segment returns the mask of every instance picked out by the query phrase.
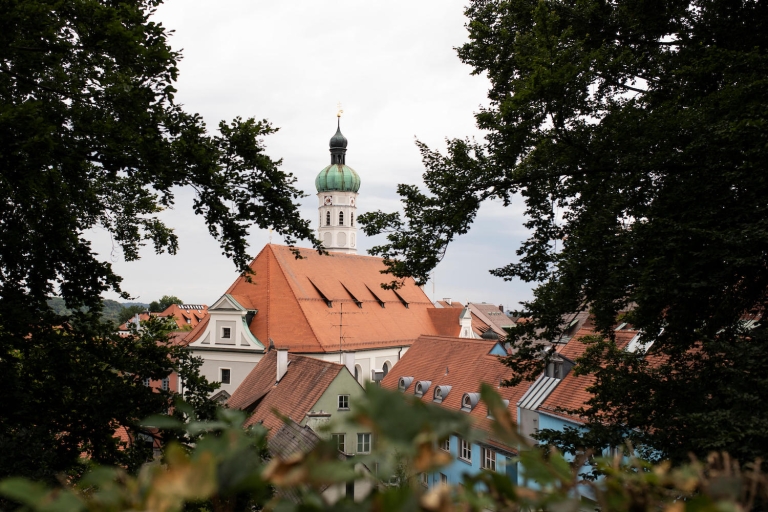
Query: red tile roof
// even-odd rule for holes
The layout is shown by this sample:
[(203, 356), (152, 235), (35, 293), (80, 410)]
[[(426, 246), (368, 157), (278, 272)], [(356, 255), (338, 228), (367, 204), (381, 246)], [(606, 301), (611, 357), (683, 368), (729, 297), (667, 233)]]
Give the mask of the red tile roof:
[(436, 334), (443, 336), (459, 337), (461, 333), (460, 317), (464, 309), (454, 308), (435, 308), (433, 309), (429, 309), (428, 312), (435, 327)]
[(275, 431), (283, 425), (282, 420), (272, 411), (275, 410), (299, 424), (342, 370), (347, 371), (343, 365), (294, 354), (288, 354), (289, 365), (281, 381), (276, 384), (277, 350), (271, 350), (263, 357), (229, 399), (228, 404), (230, 408), (245, 409), (253, 408), (253, 412), (246, 422), (245, 426), (261, 423), (267, 428)]
[(455, 308), (462, 309), (464, 308), (463, 304), (457, 301), (452, 301), (449, 303), (444, 300), (440, 300), (442, 301), (437, 301), (438, 304), (444, 308)]
[[(451, 337), (431, 336), (422, 336), (414, 343), (382, 381), (382, 388), (397, 389), (400, 377), (413, 377), (413, 381), (404, 393), (413, 394), (417, 381), (423, 380), (432, 381), (428, 391), (421, 397), (421, 401), (433, 403), (434, 388), (439, 385), (449, 385), (452, 389), (439, 405), (450, 410), (460, 411), (463, 394), (479, 392), (481, 383), (487, 383), (494, 386), (503, 399), (509, 400), (508, 410), (513, 420), (517, 422), (516, 413), (516, 404), (531, 383), (524, 383), (515, 387), (500, 387), (498, 383), (511, 377), (512, 370), (501, 363), (497, 356), (489, 355), (496, 343), (492, 341)], [(476, 427), (490, 434), (492, 430), (492, 420), (487, 417), (487, 407), (483, 404), (478, 404), (470, 414)], [(513, 449), (497, 442), (491, 441), (504, 448)]]
[[(396, 346), (408, 346), (422, 334), (437, 334), (444, 331), (446, 319), (438, 314), (436, 327), (430, 312), (435, 307), (412, 279), (406, 280), (403, 287), (395, 291), (382, 289), (381, 284), (391, 281), (390, 276), (380, 273), (385, 267), (381, 258), (337, 253), (322, 255), (311, 249), (297, 249), (302, 257), (297, 260), (290, 247), (268, 244), (252, 262), (251, 282), (245, 277), (238, 278), (227, 291), (243, 308), (259, 310), (250, 323), (250, 331), (266, 346), (272, 339), (277, 347), (305, 353), (339, 351), (339, 324), (343, 322), (344, 350)], [(187, 342), (195, 341), (202, 331), (196, 329), (187, 337)]]
[[(207, 305), (181, 305), (173, 304), (160, 313), (154, 312), (143, 312), (139, 314), (139, 321), (146, 321), (151, 317), (172, 317), (176, 324), (178, 329), (183, 329), (188, 325), (193, 327), (197, 326), (199, 322), (207, 318), (208, 313), (208, 309)], [(119, 326), (119, 331), (128, 331), (128, 321)]]
[[(587, 401), (591, 399), (593, 395), (586, 390), (595, 383), (595, 378), (591, 375), (576, 376), (572, 370), (558, 385), (539, 407), (539, 410), (551, 414), (572, 420), (580, 423), (585, 420), (577, 415), (566, 412), (560, 409), (574, 410), (586, 406)], [(590, 322), (590, 326), (581, 328), (566, 345), (558, 350), (559, 354), (573, 361), (582, 356), (587, 347), (580, 339), (586, 336), (591, 336), (596, 334)], [(615, 331), (615, 340), (618, 347), (624, 349), (639, 331), (633, 330)]]

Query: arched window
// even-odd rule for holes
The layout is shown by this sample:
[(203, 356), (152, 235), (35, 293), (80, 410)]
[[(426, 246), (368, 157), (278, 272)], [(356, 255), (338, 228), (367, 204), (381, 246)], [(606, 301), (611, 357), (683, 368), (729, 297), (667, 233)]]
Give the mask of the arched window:
[(382, 368), (383, 372), (383, 376), (386, 376), (388, 373), (390, 366), (389, 361), (385, 362)]
[(354, 226), (354, 215), (352, 212), (350, 215), (350, 226)]
[(332, 212), (328, 211), (326, 213), (326, 225), (329, 226), (331, 225), (331, 213)]
[(340, 211), (339, 214), (339, 225), (342, 226), (344, 225), (344, 216), (343, 211)]

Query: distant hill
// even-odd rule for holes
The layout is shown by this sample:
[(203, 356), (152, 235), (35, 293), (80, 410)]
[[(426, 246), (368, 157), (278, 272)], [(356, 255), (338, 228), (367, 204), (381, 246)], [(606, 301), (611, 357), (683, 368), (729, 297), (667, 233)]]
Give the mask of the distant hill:
[[(127, 303), (121, 303), (113, 300), (105, 299), (103, 302), (102, 320), (109, 321), (119, 324), (120, 322), (120, 314), (126, 306), (139, 306), (144, 308), (148, 307), (148, 304), (135, 302)], [(59, 297), (55, 297), (48, 299), (47, 304), (58, 314), (67, 314), (71, 313), (71, 310), (67, 308), (64, 300)]]
[(138, 306), (147, 309), (149, 308), (149, 303), (135, 302), (123, 302), (125, 303), (121, 303), (123, 307)]

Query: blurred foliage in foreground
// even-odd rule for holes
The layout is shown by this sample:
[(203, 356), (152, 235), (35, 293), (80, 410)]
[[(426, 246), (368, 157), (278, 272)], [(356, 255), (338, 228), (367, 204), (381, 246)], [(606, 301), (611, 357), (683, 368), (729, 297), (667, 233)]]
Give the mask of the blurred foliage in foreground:
[[(768, 478), (759, 471), (759, 462), (741, 468), (725, 454), (712, 454), (706, 462), (696, 461), (674, 468), (664, 463), (655, 466), (631, 456), (597, 460), (604, 477), (595, 482), (581, 479), (582, 460), (570, 461), (555, 451), (548, 452), (524, 446), (499, 397), (489, 387), (482, 390), (483, 399), (497, 420), (494, 437), (509, 444), (521, 445), (519, 460), (523, 477), (536, 488), (514, 485), (504, 474), (485, 471), (475, 476), (465, 476), (462, 486), (423, 488), (419, 482), (419, 472), (436, 470), (452, 462), (446, 453), (437, 448), (437, 441), (453, 432), (478, 442), (466, 415), (439, 408), (397, 393), (369, 386), (366, 402), (361, 404), (352, 422), (370, 427), (378, 438), (373, 454), (343, 459), (330, 442), (322, 442), (309, 453), (269, 459), (266, 449), (266, 431), (260, 426), (243, 429), (244, 413), (222, 408), (216, 421), (201, 422), (192, 417), (185, 425), (170, 417), (152, 417), (146, 423), (161, 428), (177, 428), (200, 440), (192, 450), (170, 442), (161, 459), (147, 464), (134, 476), (119, 468), (97, 467), (76, 483), (64, 482), (56, 489), (18, 477), (0, 481), (0, 494), (33, 511), (107, 511), (130, 510), (172, 511), (193, 510), (228, 511), (242, 510), (315, 511), (369, 510), (380, 511), (409, 510), (446, 511), (457, 510), (539, 510), (570, 511), (599, 508), (620, 511), (734, 511), (764, 509), (768, 499)], [(374, 491), (357, 503), (346, 497), (329, 504), (322, 493), (330, 486), (363, 479), (373, 480)], [(585, 493), (594, 495), (595, 503), (577, 497)], [(361, 472), (361, 462), (373, 471)]]

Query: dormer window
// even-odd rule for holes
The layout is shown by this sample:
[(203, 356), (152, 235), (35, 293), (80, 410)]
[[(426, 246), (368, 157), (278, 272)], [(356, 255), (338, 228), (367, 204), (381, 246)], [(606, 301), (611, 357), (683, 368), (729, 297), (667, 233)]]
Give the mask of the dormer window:
[[(490, 409), (491, 408), (487, 408), (487, 418), (490, 419), (495, 419)], [(505, 409), (508, 408), (509, 404), (509, 400), (504, 399), (502, 401), (504, 405)]]
[(401, 377), (398, 382), (398, 388), (400, 391), (404, 391), (409, 387), (413, 380), (413, 377)]
[(420, 397), (424, 395), (428, 390), (431, 384), (431, 381), (418, 381), (416, 384), (414, 391), (415, 396)]
[(465, 412), (471, 412), (479, 402), (480, 398), (480, 393), (464, 393), (461, 404), (461, 410)]
[(440, 385), (435, 387), (433, 395), (433, 401), (437, 403), (441, 403), (447, 396), (451, 389), (451, 386), (445, 385)]

